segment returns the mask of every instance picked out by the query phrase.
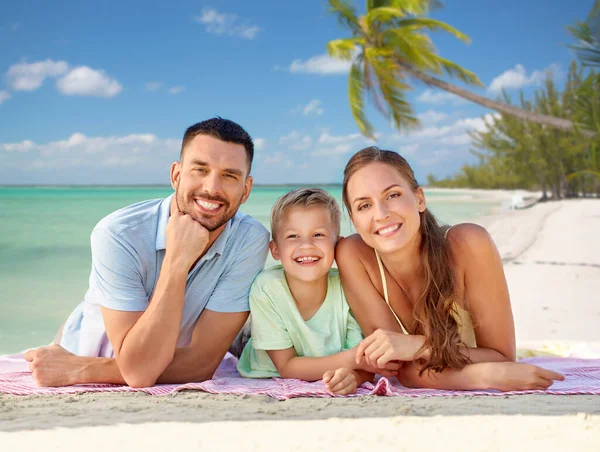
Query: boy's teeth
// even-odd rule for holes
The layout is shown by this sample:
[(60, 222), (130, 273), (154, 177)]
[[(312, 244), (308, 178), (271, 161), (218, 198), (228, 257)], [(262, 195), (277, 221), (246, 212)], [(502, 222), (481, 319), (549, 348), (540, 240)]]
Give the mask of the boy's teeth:
[(296, 261), (299, 262), (313, 261), (317, 261), (319, 259), (316, 257), (300, 257), (302, 258), (297, 258)]
[(219, 206), (219, 204), (215, 203), (213, 203), (201, 200), (196, 200), (196, 203), (200, 205), (202, 207), (208, 210), (216, 210)]

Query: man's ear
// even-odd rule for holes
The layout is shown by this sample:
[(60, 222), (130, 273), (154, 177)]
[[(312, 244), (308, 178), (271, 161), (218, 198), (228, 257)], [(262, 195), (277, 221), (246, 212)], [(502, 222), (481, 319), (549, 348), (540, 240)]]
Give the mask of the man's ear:
[(244, 190), (242, 199), (241, 204), (245, 203), (248, 198), (250, 194), (253, 183), (253, 179), (252, 176), (248, 176), (245, 181), (244, 186)]
[(427, 209), (426, 204), (425, 195), (423, 190), (420, 186), (415, 193), (416, 198), (417, 196), (418, 209), (420, 213), (422, 213)]
[(280, 259), (279, 251), (277, 245), (274, 240), (271, 240), (269, 244), (269, 247), (272, 255), (275, 260), (279, 261)]
[(181, 163), (176, 161), (177, 162), (173, 162), (171, 168), (170, 173), (170, 177), (171, 185), (174, 190), (177, 190), (179, 185), (179, 181), (181, 172)]

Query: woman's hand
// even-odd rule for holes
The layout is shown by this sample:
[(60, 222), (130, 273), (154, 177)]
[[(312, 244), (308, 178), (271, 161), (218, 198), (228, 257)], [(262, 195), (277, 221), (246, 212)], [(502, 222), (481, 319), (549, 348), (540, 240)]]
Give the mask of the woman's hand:
[(323, 377), (323, 379), (328, 391), (336, 395), (344, 395), (356, 393), (359, 383), (360, 378), (356, 371), (348, 368), (337, 368), (339, 369), (326, 371)]
[(487, 387), (504, 391), (539, 390), (546, 390), (553, 384), (555, 380), (562, 381), (566, 378), (562, 374), (530, 364), (514, 362), (498, 362), (496, 363), (486, 363), (485, 367), (484, 377)]
[(393, 361), (411, 361), (418, 359), (426, 358), (427, 350), (419, 353), (425, 341), (424, 336), (416, 335), (411, 335), (378, 329), (359, 344), (356, 351), (356, 361), (358, 365), (363, 359), (370, 366), (381, 369), (388, 368), (387, 364)]

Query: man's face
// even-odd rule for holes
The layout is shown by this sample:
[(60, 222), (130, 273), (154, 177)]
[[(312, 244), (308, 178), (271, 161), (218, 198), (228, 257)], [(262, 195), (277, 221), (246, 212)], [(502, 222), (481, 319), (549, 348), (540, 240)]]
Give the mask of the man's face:
[(235, 214), (240, 206), (249, 196), (252, 184), (252, 179), (248, 174), (248, 163), (245, 148), (240, 144), (225, 142), (211, 136), (199, 135), (187, 144), (182, 157), (182, 161), (173, 163), (171, 170), (171, 183), (176, 192), (175, 197), (178, 208), (181, 212), (187, 214), (211, 232), (223, 227)]

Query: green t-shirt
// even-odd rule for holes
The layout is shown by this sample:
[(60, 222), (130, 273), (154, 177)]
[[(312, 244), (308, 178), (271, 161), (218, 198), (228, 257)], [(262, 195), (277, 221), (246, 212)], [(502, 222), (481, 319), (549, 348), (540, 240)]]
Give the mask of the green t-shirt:
[(281, 350), (293, 347), (298, 356), (322, 357), (329, 356), (357, 345), (363, 338), (360, 328), (351, 313), (343, 292), (338, 271), (334, 269), (329, 270), (327, 292), (324, 302), (311, 319), (305, 321), (298, 310), (285, 278), (282, 266), (279, 265), (262, 271), (254, 281), (250, 291), (249, 299), (251, 312), (251, 339), (244, 348), (238, 364), (238, 371), (242, 376), (252, 378), (268, 378), (281, 376), (265, 350)]

